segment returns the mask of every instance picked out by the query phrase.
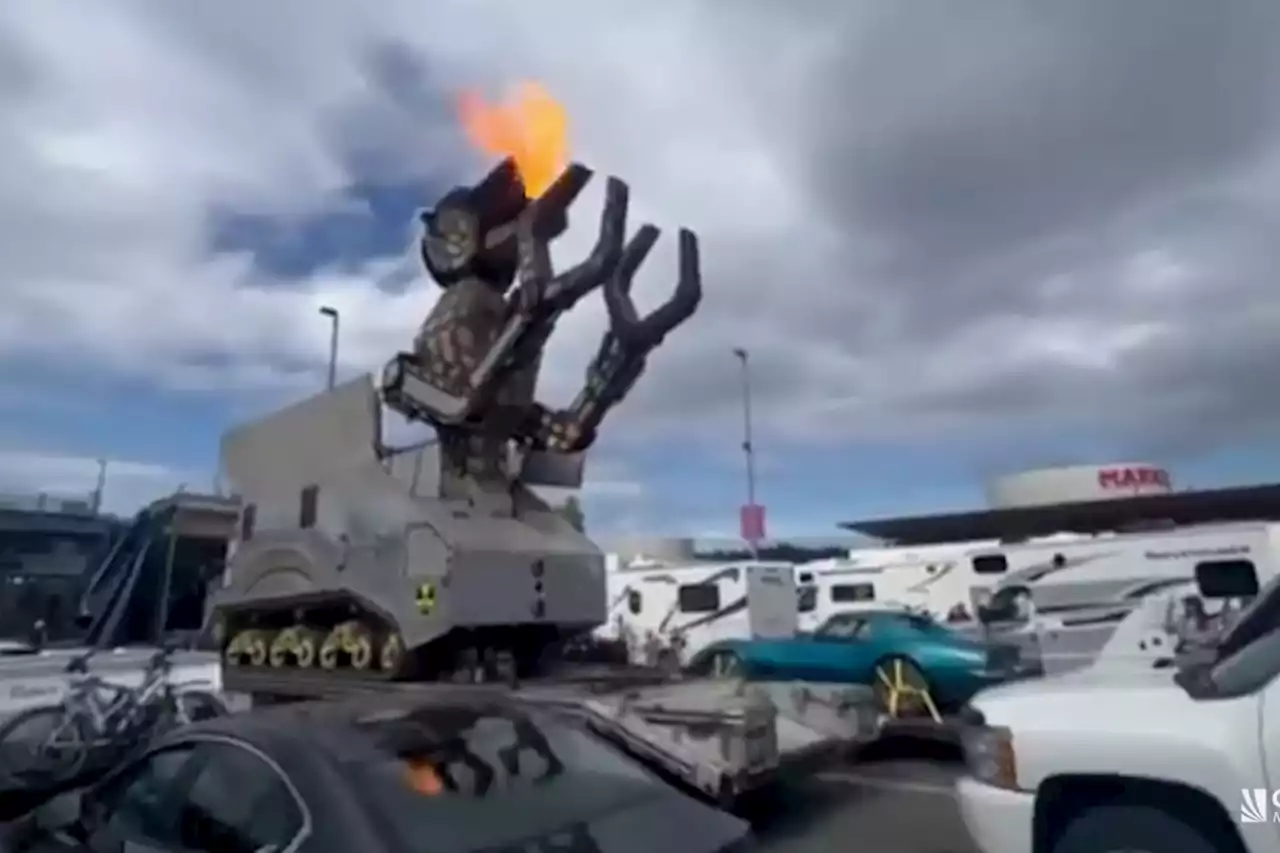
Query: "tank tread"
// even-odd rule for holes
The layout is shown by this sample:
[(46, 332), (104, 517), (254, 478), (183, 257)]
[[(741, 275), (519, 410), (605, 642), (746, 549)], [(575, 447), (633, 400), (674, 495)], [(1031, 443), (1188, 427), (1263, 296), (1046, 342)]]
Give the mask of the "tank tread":
[[(227, 692), (266, 696), (321, 699), (361, 693), (391, 693), (430, 689), (456, 689), (473, 691), (479, 688), (491, 688), (497, 691), (509, 691), (513, 686), (496, 682), (474, 684), (446, 682), (392, 681), (373, 673), (345, 670), (327, 671), (287, 669), (273, 669), (266, 667), (237, 666), (223, 668), (223, 687)], [(630, 667), (566, 666), (547, 673), (543, 676), (523, 681), (517, 686), (572, 686), (586, 694), (672, 683), (675, 679), (669, 673), (652, 668)]]

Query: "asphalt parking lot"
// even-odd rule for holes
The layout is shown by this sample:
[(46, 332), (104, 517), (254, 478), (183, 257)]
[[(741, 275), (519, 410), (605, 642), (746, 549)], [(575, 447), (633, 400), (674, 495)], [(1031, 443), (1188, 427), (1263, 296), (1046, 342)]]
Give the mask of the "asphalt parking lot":
[(953, 783), (960, 774), (958, 763), (895, 758), (826, 771), (813, 779), (793, 786), (757, 827), (763, 850), (769, 853), (829, 853), (836, 850), (865, 850), (871, 853), (981, 853), (969, 839), (955, 804)]

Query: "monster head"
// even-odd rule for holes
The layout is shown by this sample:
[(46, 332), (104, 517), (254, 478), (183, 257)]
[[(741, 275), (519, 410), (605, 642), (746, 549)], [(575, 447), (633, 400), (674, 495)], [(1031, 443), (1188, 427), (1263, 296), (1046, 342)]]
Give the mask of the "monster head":
[[(472, 187), (455, 187), (443, 196), (434, 208), (419, 214), (422, 224), (421, 253), (424, 264), (434, 280), (444, 289), (463, 278), (477, 278), (504, 292), (512, 285), (518, 264), (516, 221), (531, 203), (513, 160), (505, 159), (483, 179)], [(562, 214), (549, 221), (541, 221), (538, 238), (546, 243), (555, 240), (567, 227), (567, 217)]]

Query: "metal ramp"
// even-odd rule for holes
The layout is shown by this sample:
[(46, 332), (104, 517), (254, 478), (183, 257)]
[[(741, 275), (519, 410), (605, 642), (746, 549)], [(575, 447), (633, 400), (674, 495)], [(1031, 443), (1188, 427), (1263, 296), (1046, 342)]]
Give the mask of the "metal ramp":
[(734, 682), (704, 680), (686, 681), (601, 695), (578, 701), (576, 711), (591, 729), (722, 805), (729, 806), (749, 792), (772, 785), (791, 773), (804, 773), (843, 757), (855, 746), (876, 737), (877, 722), (869, 691), (822, 688), (818, 695), (810, 685)]
[[(802, 775), (842, 758), (879, 735), (879, 718), (870, 688), (810, 684), (674, 679), (647, 672), (587, 668), (575, 675), (567, 673), (553, 680), (528, 682), (515, 688), (497, 684), (481, 688), (514, 695), (527, 703), (574, 716), (593, 731), (656, 770), (720, 804), (729, 805), (750, 792), (769, 787), (793, 774)], [(302, 672), (237, 672), (234, 668), (224, 671), (224, 687), (229, 693), (250, 695), (258, 703), (332, 698), (367, 693), (406, 694), (464, 690), (473, 694), (478, 685), (427, 684), (338, 678)]]

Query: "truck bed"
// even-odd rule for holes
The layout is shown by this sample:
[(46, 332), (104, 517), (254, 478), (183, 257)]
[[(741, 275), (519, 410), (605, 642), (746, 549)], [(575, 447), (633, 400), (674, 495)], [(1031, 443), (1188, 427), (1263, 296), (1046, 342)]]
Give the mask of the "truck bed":
[[(748, 793), (770, 786), (791, 773), (806, 773), (842, 758), (857, 746), (876, 738), (879, 726), (872, 693), (869, 688), (793, 683), (748, 683), (736, 681), (674, 679), (651, 671), (621, 670), (604, 667), (563, 673), (552, 679), (529, 682), (513, 689), (522, 700), (579, 718), (587, 727), (667, 776), (726, 806)], [(286, 671), (225, 671), (223, 684), (228, 693), (249, 695), (255, 703), (339, 697), (361, 692), (380, 691), (411, 692), (462, 689), (454, 685), (388, 682)], [(509, 691), (513, 688), (495, 684), (494, 691)]]

